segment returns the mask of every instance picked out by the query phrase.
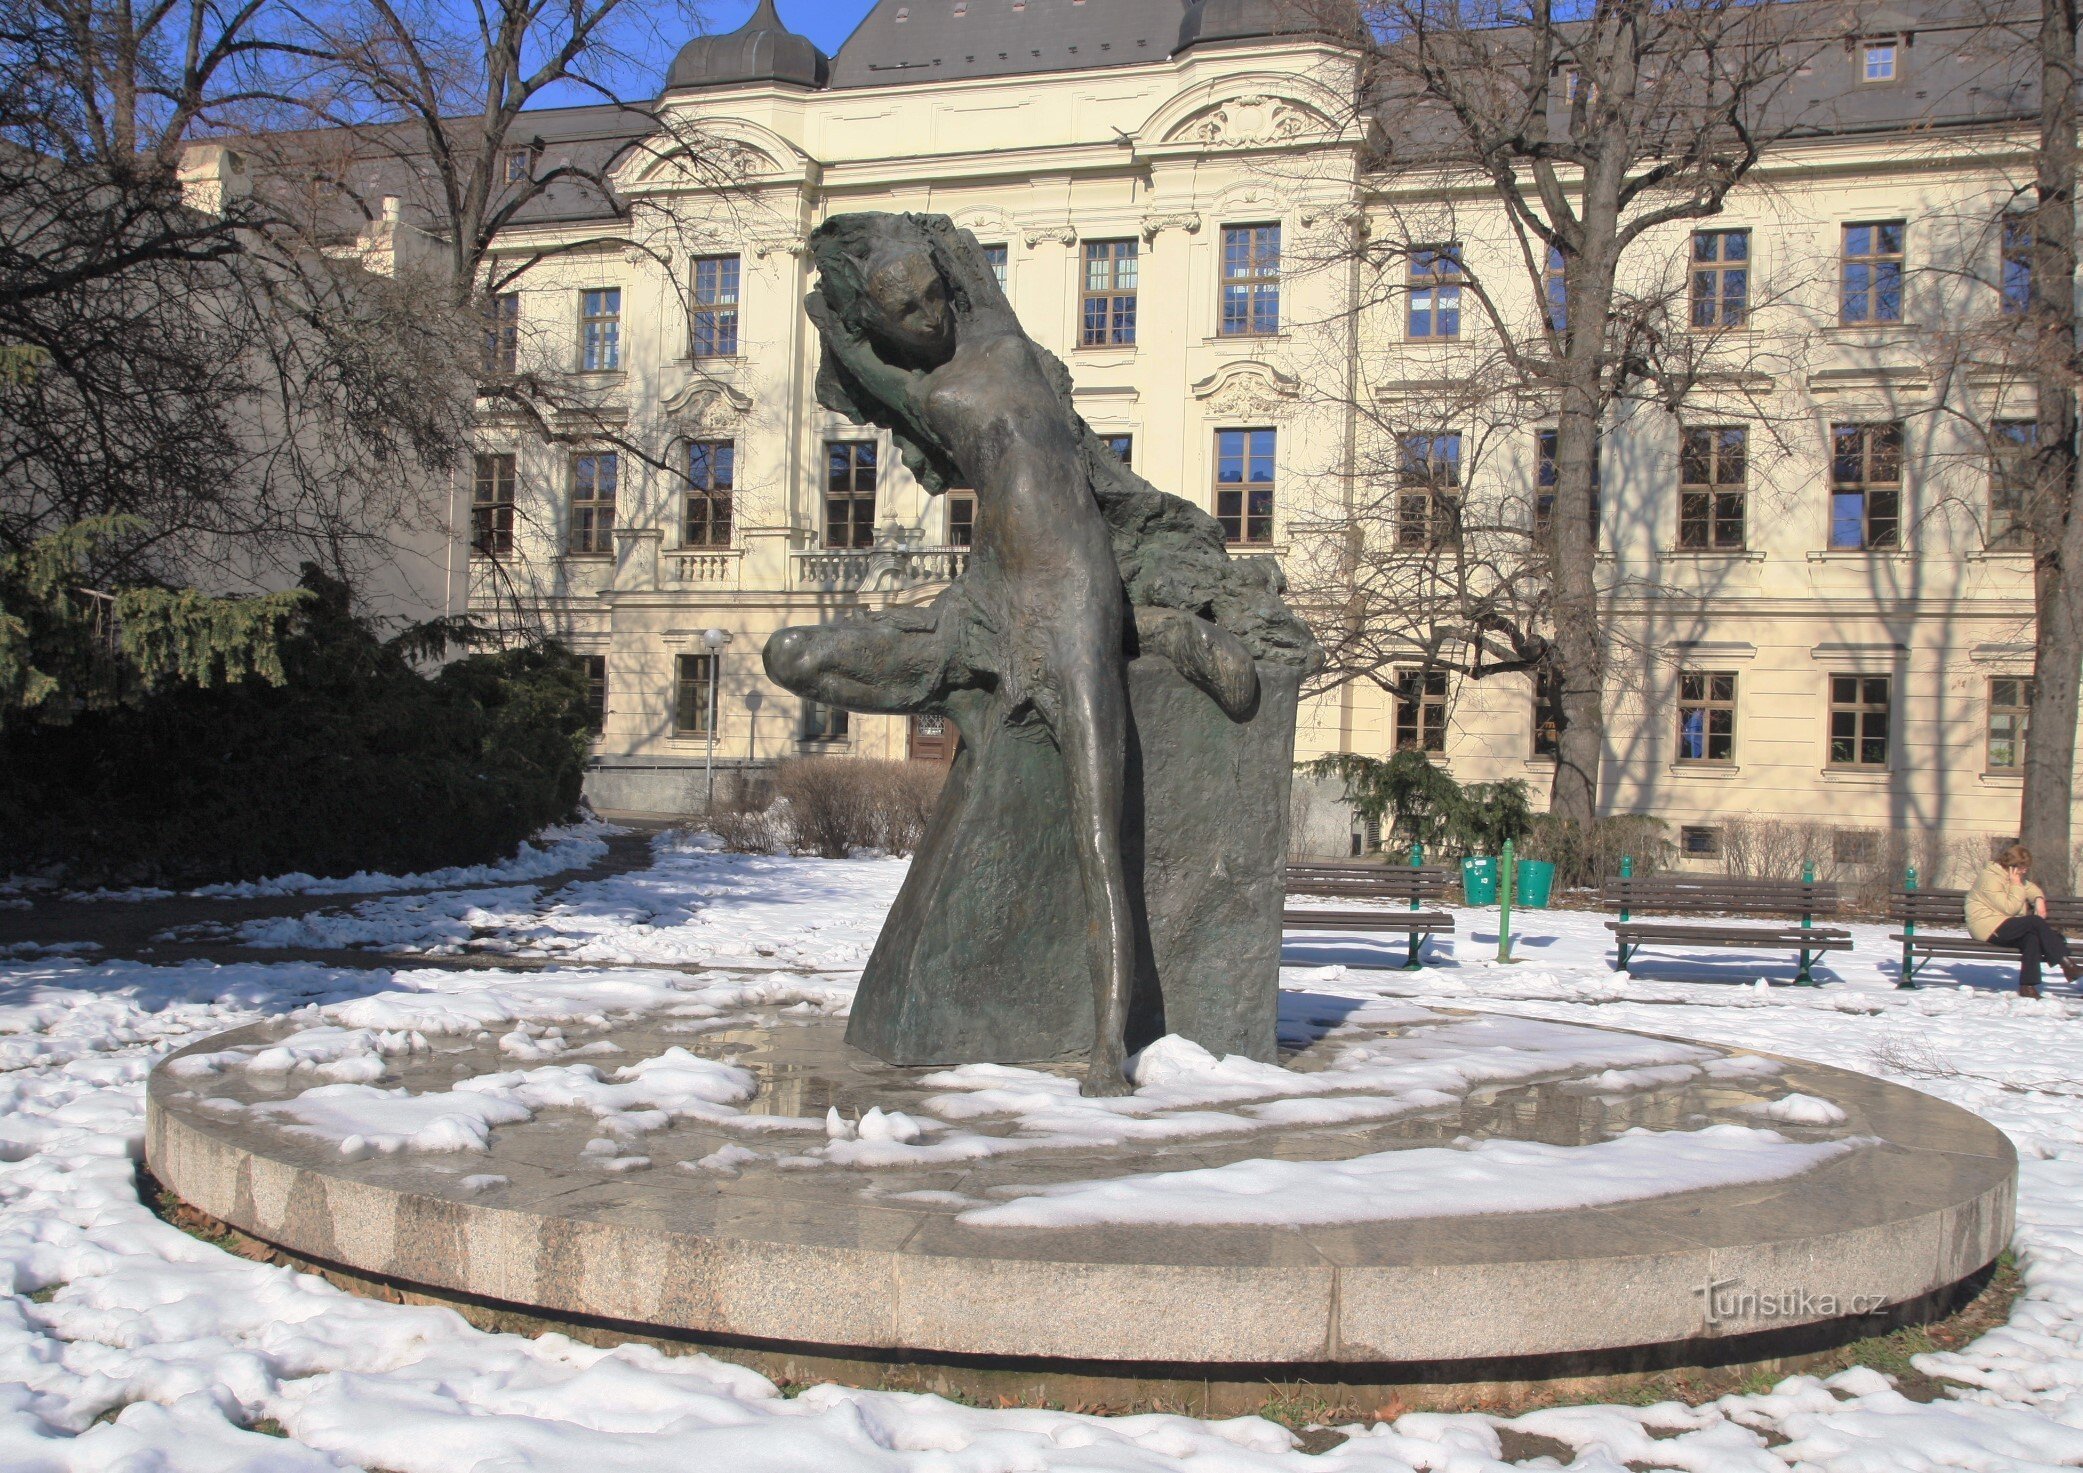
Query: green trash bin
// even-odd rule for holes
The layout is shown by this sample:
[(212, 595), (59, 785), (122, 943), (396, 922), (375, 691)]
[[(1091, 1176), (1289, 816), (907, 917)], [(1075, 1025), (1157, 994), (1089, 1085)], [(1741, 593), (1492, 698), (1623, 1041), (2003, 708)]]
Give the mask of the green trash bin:
[(1521, 860), (1516, 863), (1517, 885), (1515, 903), (1527, 909), (1544, 909), (1549, 907), (1556, 868), (1550, 861)]
[(1465, 903), (1470, 906), (1488, 906), (1496, 903), (1498, 890), (1498, 865), (1495, 857), (1470, 857), (1463, 860), (1463, 879)]

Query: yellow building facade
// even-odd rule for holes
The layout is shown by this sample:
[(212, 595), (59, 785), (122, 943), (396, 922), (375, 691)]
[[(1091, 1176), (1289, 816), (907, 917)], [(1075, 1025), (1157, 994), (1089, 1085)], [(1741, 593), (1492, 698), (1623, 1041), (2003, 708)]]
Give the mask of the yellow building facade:
[[(1436, 430), (1438, 387), (1478, 371), (1485, 326), (1466, 312), (1451, 336), (1414, 321), (1415, 297), (1364, 280), (1351, 243), (1438, 211), (1471, 273), (1513, 247), (1481, 190), (1365, 169), (1348, 55), (1258, 21), (1244, 0), (1127, 0), (1087, 25), (1085, 0), (884, 0), (835, 58), (817, 56), (764, 5), (743, 31), (690, 45), (659, 104), (668, 126), (621, 143), (614, 179), (629, 219), (615, 247), (582, 215), (519, 226), (500, 239), (501, 258), (533, 261), (504, 305), (506, 367), (562, 374), (570, 389), (555, 429), (485, 418), (474, 475), (473, 603), (489, 613), (518, 608), (594, 661), (605, 710), (589, 791), (602, 809), (694, 811), (712, 759), (725, 793), (801, 753), (940, 757), (946, 737), (895, 718), (817, 712), (765, 680), (758, 653), (773, 629), (933, 597), (965, 557), (965, 507), (921, 492), (882, 437), (818, 406), (806, 236), (827, 215), (860, 209), (944, 212), (993, 252), (1025, 328), (1071, 367), (1079, 411), (1156, 486), (1200, 503), (1230, 526), (1239, 552), (1300, 565), (1354, 503), (1382, 496), (1383, 434), (1403, 414)], [(1962, 345), (2003, 312), (2002, 214), (2029, 167), (2018, 118), (1974, 113), (1937, 128), (1851, 126), (1775, 149), (1708, 228), (1742, 234), (1743, 321), (1682, 405), (1633, 407), (1605, 429), (1599, 565), (1615, 647), (1604, 808), (1663, 816), (1703, 860), (1732, 820), (1778, 816), (1871, 834), (1941, 835), (1968, 845), (2015, 832), (2031, 634), (2030, 559), (2004, 531), (2008, 493), (1991, 426), (2031, 415), (2030, 398)], [(1524, 675), (1400, 684), (1387, 669), (1322, 692), (1303, 707), (1297, 756), (1426, 746), (1462, 780), (1548, 780), (1534, 691)], [(1538, 496), (1538, 408), (1521, 428), (1468, 427), (1468, 480)], [(1631, 259), (1684, 281), (1705, 245), (1676, 228)], [(1302, 817), (1310, 849), (1346, 850), (1352, 821), (1324, 794)], [(1850, 269), (1894, 303), (1847, 322)], [(1906, 88), (1942, 55), (1929, 36), (1899, 53)], [(549, 129), (591, 137), (581, 109)], [(699, 170), (675, 145), (702, 139)]]

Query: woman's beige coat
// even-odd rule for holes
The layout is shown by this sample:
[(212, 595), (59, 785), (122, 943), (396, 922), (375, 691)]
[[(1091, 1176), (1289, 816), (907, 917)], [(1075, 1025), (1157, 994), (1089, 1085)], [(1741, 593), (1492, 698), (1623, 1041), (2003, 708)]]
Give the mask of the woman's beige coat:
[(1993, 862), (1987, 865), (1966, 897), (1965, 909), (1968, 928), (1976, 940), (1985, 942), (2003, 921), (2030, 913), (2034, 901), (2043, 897), (2041, 888), (2028, 880), (2021, 883), (2014, 879), (2010, 871)]

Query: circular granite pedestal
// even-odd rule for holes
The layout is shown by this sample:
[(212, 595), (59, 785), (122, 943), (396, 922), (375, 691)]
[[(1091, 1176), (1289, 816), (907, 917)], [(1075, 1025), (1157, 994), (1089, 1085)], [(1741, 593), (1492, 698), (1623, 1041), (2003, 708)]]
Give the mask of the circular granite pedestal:
[[(1991, 1264), (2012, 1235), (2016, 1160), (2007, 1138), (1979, 1118), (1918, 1092), (1832, 1068), (1703, 1048), (1698, 1059), (1747, 1062), (1649, 1072), (1600, 1067), (1601, 1044), (1622, 1066), (1644, 1036), (1521, 1020), (1579, 1058), (1535, 1077), (1469, 1088), (1451, 1103), (1353, 1123), (1223, 1129), (1100, 1146), (1047, 1143), (973, 1161), (858, 1168), (820, 1160), (826, 1111), (903, 1110), (925, 1121), (945, 1088), (845, 1048), (840, 1019), (779, 1014), (726, 1027), (659, 1016), (566, 1025), (561, 1061), (613, 1068), (676, 1046), (752, 1069), (761, 1089), (742, 1117), (674, 1120), (641, 1136), (611, 1170), (596, 1116), (554, 1108), (493, 1131), (489, 1151), (409, 1152), (353, 1158), (334, 1140), (288, 1132), (257, 1109), (323, 1082), (305, 1074), (198, 1069), (192, 1055), (250, 1052), (291, 1030), (268, 1023), (202, 1042), (164, 1062), (150, 1080), (148, 1165), (186, 1203), (304, 1261), (401, 1289), (705, 1346), (763, 1351), (830, 1376), (846, 1364), (1053, 1369), (1074, 1374), (1245, 1383), (1300, 1379), (1370, 1386), (1569, 1375), (1762, 1359), (1870, 1334), (1878, 1324), (1948, 1308), (1947, 1294)], [(1500, 1137), (1584, 1146), (1638, 1127), (1679, 1132), (1719, 1122), (1767, 1126), (1794, 1140), (1866, 1138), (1799, 1175), (1571, 1209), (1293, 1226), (981, 1227), (961, 1214), (1040, 1185), (1264, 1159), (1319, 1160)], [(1310, 1018), (1306, 1002), (1287, 1023), (1290, 1068), (1334, 1071), (1353, 1049), (1477, 1036), (1471, 1017), (1404, 1007)], [(422, 1093), (519, 1065), (484, 1034), (445, 1038), (386, 1064), (379, 1085)], [(1843, 1116), (1826, 1127), (1780, 1123), (1757, 1109), (1792, 1092), (1833, 1103)], [(697, 1166), (733, 1144), (736, 1170)]]

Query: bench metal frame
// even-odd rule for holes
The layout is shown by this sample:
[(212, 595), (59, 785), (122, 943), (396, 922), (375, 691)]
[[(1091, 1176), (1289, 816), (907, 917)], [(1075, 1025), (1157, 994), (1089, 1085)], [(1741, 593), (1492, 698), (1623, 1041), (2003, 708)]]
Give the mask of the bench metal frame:
[[(1617, 919), (1605, 923), (1615, 933), (1614, 971), (1625, 970), (1644, 947), (1670, 945), (1733, 949), (1794, 950), (1797, 957), (1796, 985), (1817, 986), (1812, 967), (1829, 952), (1852, 949), (1849, 930), (1815, 925), (1816, 914), (1834, 915), (1839, 899), (1835, 883), (1815, 881), (1810, 868), (1799, 881), (1752, 880), (1683, 875), (1633, 876), (1631, 860), (1623, 860), (1621, 873), (1605, 880), (1603, 902), (1618, 911)], [(1760, 927), (1633, 921), (1631, 912), (1638, 907), (1676, 914), (1756, 914), (1798, 917), (1799, 923)]]
[[(1890, 894), (1890, 915), (1903, 926), (1901, 931), (1888, 938), (1901, 944), (1901, 974), (1897, 983), (1898, 990), (1918, 990), (1917, 976), (1937, 960), (2018, 960), (2022, 970), (2022, 958), (2017, 949), (1974, 940), (1971, 935), (1951, 930), (1935, 934), (1917, 932), (1919, 924), (1964, 925), (1966, 889), (1919, 888), (1916, 869), (1908, 870), (1903, 887)], [(2066, 933), (2083, 929), (2083, 898), (2047, 899), (2048, 921)]]
[(1313, 862), (1289, 863), (1285, 882), (1286, 894), (1389, 901), (1408, 900), (1409, 910), (1403, 913), (1385, 910), (1282, 910), (1283, 930), (1298, 928), (1365, 933), (1408, 933), (1408, 955), (1402, 970), (1421, 970), (1423, 945), (1430, 936), (1455, 932), (1455, 918), (1446, 912), (1421, 909), (1425, 902), (1437, 903), (1451, 890), (1455, 875), (1449, 867), (1423, 865), (1421, 849), (1413, 848), (1410, 864)]

